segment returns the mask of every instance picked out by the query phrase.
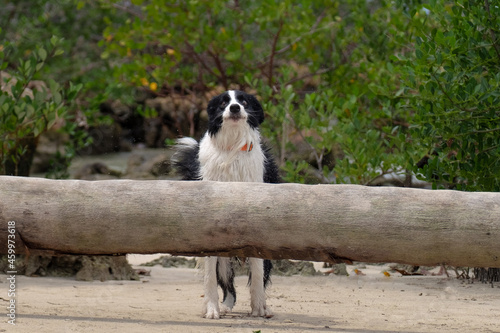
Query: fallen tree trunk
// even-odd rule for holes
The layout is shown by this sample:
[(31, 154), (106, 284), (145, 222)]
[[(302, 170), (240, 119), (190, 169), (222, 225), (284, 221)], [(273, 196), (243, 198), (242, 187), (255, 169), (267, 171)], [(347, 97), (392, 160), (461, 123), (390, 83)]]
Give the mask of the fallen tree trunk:
[(342, 261), (395, 262), (419, 265), (447, 264), (457, 266), (486, 267), (500, 267), (500, 193), (474, 193), (381, 187), (368, 187), (349, 185), (318, 185), (239, 183), (116, 180), (107, 181), (53, 180), (2, 176), (0, 180), (0, 253), (7, 254), (8, 221), (15, 221), (16, 252), (42, 250), (54, 253), (85, 254), (165, 253), (204, 256), (208, 255), (295, 259), (337, 262)]

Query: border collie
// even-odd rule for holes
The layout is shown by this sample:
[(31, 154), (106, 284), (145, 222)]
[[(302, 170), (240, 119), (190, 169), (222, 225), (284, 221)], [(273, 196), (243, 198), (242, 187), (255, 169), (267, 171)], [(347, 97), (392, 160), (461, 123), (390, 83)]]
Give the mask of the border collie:
[[(256, 182), (279, 183), (278, 169), (269, 151), (261, 142), (258, 126), (264, 121), (264, 114), (262, 106), (254, 96), (241, 91), (230, 90), (213, 98), (209, 103), (207, 109), (209, 122), (207, 131), (199, 143), (191, 138), (180, 138), (173, 159), (174, 167), (182, 176), (184, 180), (198, 180), (244, 182)], [(218, 257), (205, 257), (204, 262), (204, 303), (203, 314), (205, 318), (218, 319), (220, 315), (231, 311), (236, 301), (236, 292), (234, 286), (234, 275), (233, 264), (237, 261), (230, 258)], [(250, 271), (248, 284), (250, 288), (251, 302), (251, 315), (268, 317), (272, 316), (266, 305), (265, 289), (270, 281), (271, 261), (255, 258), (248, 258)], [(223, 300), (220, 306), (217, 285), (221, 286), (223, 293)]]

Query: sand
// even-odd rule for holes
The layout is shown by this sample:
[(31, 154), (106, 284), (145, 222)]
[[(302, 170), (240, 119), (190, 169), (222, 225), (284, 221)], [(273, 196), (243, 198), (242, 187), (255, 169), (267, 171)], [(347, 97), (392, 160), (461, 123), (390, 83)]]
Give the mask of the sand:
[[(147, 267), (151, 272), (151, 276), (142, 277), (140, 281), (79, 282), (69, 278), (57, 278), (16, 276), (16, 326), (7, 323), (8, 287), (5, 275), (0, 275), (0, 303), (3, 309), (0, 325), (0, 332), (248, 332), (384, 332), (500, 332), (500, 283), (494, 286), (439, 276), (402, 276), (398, 273), (384, 276), (385, 266), (370, 265), (359, 269), (366, 275), (356, 275), (353, 271), (357, 266), (348, 266), (349, 276), (273, 277), (273, 284), (268, 290), (268, 304), (274, 312), (274, 317), (270, 319), (249, 317), (249, 296), (245, 277), (236, 277), (238, 300), (233, 312), (219, 320), (208, 320), (201, 317), (202, 293), (202, 278), (194, 269), (178, 268)], [(130, 260), (136, 265), (147, 260), (138, 256)]]

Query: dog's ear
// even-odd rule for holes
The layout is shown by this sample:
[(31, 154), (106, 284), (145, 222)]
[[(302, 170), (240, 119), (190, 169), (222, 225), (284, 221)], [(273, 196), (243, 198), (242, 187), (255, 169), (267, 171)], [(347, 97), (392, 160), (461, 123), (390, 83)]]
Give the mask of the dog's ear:
[(247, 100), (250, 105), (250, 106), (253, 111), (253, 113), (257, 120), (259, 125), (264, 121), (264, 112), (262, 106), (255, 96), (248, 94), (247, 96)]
[(216, 96), (209, 101), (207, 108), (207, 110), (209, 117), (215, 115), (221, 101), (222, 95), (217, 95), (219, 96)]
[(223, 94), (222, 94), (215, 97), (210, 100), (207, 106), (208, 120), (209, 120), (208, 125), (208, 131), (211, 136), (213, 136), (218, 132), (221, 127), (222, 121), (222, 117), (218, 117), (217, 115), (219, 108), (221, 101), (222, 103)]

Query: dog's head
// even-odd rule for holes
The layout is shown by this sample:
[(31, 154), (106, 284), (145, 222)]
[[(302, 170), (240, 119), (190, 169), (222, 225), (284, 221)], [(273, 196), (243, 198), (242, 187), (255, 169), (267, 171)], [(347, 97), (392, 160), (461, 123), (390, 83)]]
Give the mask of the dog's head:
[(264, 113), (261, 105), (254, 96), (238, 90), (230, 90), (215, 97), (209, 102), (207, 110), (209, 118), (209, 126), (208, 131), (211, 136), (215, 136), (223, 126), (229, 128), (234, 127), (236, 128), (248, 125), (251, 129), (255, 129), (264, 121)]

